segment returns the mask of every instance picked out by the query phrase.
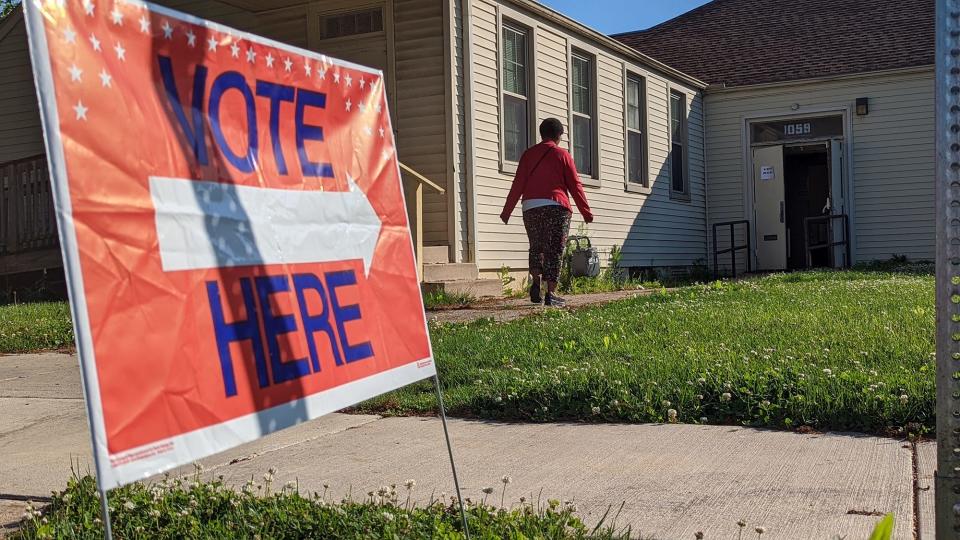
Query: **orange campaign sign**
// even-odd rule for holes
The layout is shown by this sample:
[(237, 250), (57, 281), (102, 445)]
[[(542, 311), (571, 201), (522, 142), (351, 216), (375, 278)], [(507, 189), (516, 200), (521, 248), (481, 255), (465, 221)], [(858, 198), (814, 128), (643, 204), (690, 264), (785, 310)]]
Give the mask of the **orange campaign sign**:
[(382, 73), (137, 1), (26, 1), (30, 48), (39, 97), (100, 484), (107, 488), (148, 476), (347, 406), (435, 374)]

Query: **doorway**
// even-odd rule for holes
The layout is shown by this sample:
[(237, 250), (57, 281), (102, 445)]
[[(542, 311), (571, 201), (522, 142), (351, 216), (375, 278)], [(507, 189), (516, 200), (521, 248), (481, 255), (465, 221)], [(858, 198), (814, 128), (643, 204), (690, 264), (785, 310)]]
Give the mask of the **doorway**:
[[(811, 144), (785, 146), (784, 151), (784, 174), (785, 220), (787, 240), (787, 269), (792, 270), (830, 266), (831, 261), (827, 249), (812, 250), (808, 261), (804, 236), (805, 218), (823, 216), (831, 212), (830, 154), (826, 143)], [(828, 231), (826, 223), (815, 223), (808, 226), (806, 242), (813, 245), (828, 243)]]

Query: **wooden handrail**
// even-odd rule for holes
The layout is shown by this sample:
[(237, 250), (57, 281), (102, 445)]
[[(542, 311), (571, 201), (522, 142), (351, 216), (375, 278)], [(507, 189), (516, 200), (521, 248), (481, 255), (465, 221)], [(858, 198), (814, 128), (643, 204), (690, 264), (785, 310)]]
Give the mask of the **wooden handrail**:
[(441, 194), (445, 193), (445, 189), (430, 180), (418, 172), (401, 162), (399, 162), (400, 168), (413, 176), (421, 182), (429, 186)]

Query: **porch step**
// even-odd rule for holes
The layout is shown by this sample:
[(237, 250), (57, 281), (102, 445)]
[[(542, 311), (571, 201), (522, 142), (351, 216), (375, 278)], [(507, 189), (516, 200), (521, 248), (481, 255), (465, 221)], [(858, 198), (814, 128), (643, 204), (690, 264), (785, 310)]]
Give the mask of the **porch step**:
[(472, 263), (444, 263), (442, 264), (424, 264), (423, 269), (423, 281), (430, 282), (471, 280), (476, 280), (479, 276), (479, 272), (476, 264)]
[(424, 246), (423, 251), (423, 264), (427, 265), (434, 264), (442, 264), (449, 263), (449, 250), (448, 246)]
[(466, 294), (476, 298), (491, 297), (498, 297), (503, 295), (503, 286), (501, 280), (497, 279), (473, 279), (471, 280), (443, 281), (426, 281), (422, 283), (422, 289), (424, 293), (430, 293), (443, 292), (451, 294)]

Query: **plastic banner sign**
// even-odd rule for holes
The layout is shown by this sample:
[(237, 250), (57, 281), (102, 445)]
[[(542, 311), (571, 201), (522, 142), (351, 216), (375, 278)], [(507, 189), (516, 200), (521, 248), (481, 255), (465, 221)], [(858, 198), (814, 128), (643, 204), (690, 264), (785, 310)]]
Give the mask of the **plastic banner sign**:
[(25, 1), (26, 16), (84, 384), (101, 486), (108, 488), (157, 473), (339, 409), (435, 374), (382, 73), (137, 1)]

